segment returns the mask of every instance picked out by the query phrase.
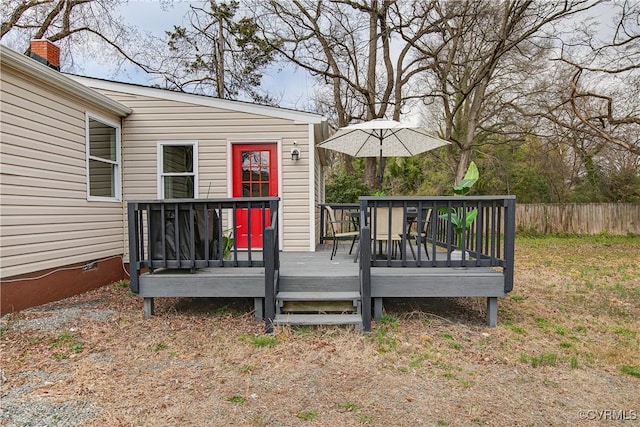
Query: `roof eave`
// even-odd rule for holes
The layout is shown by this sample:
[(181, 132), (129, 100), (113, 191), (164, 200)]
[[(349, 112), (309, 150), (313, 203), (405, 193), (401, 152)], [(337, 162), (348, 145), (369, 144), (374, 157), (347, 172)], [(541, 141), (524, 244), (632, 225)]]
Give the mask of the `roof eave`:
[(134, 84), (74, 75), (69, 75), (69, 77), (87, 86), (97, 89), (151, 97), (182, 102), (234, 111), (243, 112), (261, 115), (269, 117), (290, 120), (297, 124), (319, 124), (326, 121), (325, 117), (318, 114), (244, 102), (224, 99), (203, 95), (172, 91), (167, 89), (156, 88)]
[(66, 75), (52, 69), (34, 60), (7, 47), (0, 45), (1, 52), (0, 59), (2, 67), (9, 67), (35, 78), (48, 85), (70, 94), (81, 98), (93, 104), (101, 107), (121, 117), (125, 117), (132, 113), (132, 109), (70, 78)]

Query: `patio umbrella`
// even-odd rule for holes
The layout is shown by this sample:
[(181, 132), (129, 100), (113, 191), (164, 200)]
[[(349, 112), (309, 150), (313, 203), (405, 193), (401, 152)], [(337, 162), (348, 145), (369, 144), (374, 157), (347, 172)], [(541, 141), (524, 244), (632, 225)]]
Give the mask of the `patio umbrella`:
[[(320, 147), (344, 153), (356, 157), (379, 157), (382, 165), (382, 157), (409, 157), (449, 144), (448, 141), (432, 136), (423, 128), (415, 127), (392, 120), (376, 119), (365, 122), (340, 128), (336, 133), (318, 145)], [(382, 189), (382, 171), (380, 167), (379, 180)]]

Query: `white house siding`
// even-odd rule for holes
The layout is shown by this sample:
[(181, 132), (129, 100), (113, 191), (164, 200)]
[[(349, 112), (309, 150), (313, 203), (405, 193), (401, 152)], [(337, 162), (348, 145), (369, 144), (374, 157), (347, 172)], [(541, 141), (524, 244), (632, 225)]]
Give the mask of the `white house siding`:
[[(165, 91), (158, 91), (158, 97), (137, 93), (140, 89), (132, 87), (134, 94), (126, 92), (128, 85), (121, 85), (122, 89), (95, 87), (107, 96), (131, 108), (134, 112), (123, 120), (123, 188), (125, 200), (148, 200), (157, 198), (157, 145), (159, 141), (196, 141), (198, 148), (198, 197), (203, 198), (229, 197), (229, 183), (228, 179), (229, 143), (245, 143), (272, 142), (280, 144), (282, 154), (278, 165), (282, 175), (282, 221), (283, 251), (308, 251), (310, 247), (309, 199), (311, 195), (308, 170), (309, 164), (308, 144), (309, 124), (296, 124), (291, 120), (220, 108), (163, 98)], [(294, 140), (301, 151), (301, 159), (295, 163), (290, 159)], [(123, 231), (126, 239), (127, 232), (126, 227)], [(154, 89), (144, 88), (146, 92)]]
[(3, 60), (0, 86), (2, 95), (0, 161), (0, 193), (2, 206), (0, 213), (1, 266), (0, 277), (5, 278), (123, 254), (122, 231), (123, 226), (122, 202), (87, 202), (85, 135), (85, 111), (116, 123), (120, 122), (120, 117), (80, 98), (46, 84), (46, 79), (39, 79), (11, 67), (11, 62)]

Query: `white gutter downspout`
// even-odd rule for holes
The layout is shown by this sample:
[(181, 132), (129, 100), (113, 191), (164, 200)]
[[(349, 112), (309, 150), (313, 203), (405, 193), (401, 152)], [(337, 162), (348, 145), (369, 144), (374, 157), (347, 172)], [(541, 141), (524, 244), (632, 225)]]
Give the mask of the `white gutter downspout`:
[(308, 127), (309, 131), (308, 136), (309, 168), (308, 167), (309, 177), (309, 185), (310, 189), (309, 198), (309, 252), (315, 252), (316, 248), (315, 233), (316, 235), (315, 206), (316, 185), (315, 176), (315, 163), (316, 159), (315, 146), (315, 133), (314, 124), (309, 124)]

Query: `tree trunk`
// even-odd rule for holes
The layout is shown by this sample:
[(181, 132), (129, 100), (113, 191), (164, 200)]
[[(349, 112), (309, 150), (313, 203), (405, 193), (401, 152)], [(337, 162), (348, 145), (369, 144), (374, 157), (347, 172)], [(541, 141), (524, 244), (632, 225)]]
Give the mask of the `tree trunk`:
[(219, 98), (224, 99), (225, 97), (225, 82), (224, 75), (225, 71), (224, 56), (224, 30), (223, 21), (222, 17), (218, 17), (219, 31), (218, 35), (217, 46), (218, 53), (217, 51), (218, 60), (216, 66), (216, 78), (217, 94)]
[(373, 191), (379, 190), (379, 185), (376, 172), (377, 158), (371, 157), (367, 157), (365, 164), (365, 172), (364, 181), (367, 186)]
[(355, 168), (353, 164), (353, 157), (349, 155), (342, 153), (341, 154), (342, 160), (345, 170), (346, 174), (350, 176), (354, 176), (356, 173)]

